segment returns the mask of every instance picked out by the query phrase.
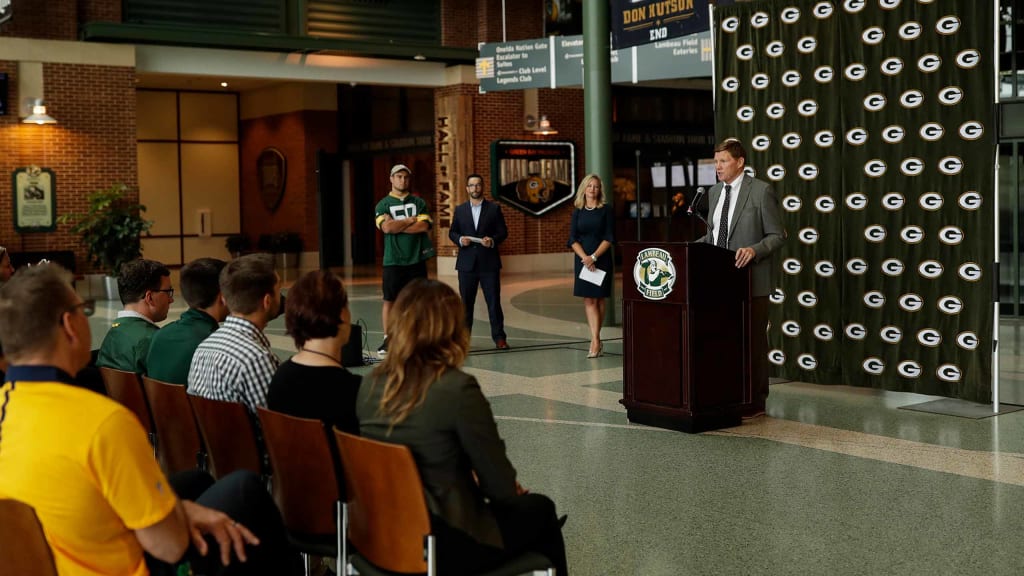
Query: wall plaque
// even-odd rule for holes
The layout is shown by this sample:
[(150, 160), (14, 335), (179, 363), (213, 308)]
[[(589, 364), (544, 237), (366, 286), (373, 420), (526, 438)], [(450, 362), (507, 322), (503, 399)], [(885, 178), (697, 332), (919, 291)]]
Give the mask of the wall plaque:
[(511, 141), (499, 140), (491, 143), (492, 190), (495, 197), (531, 215), (539, 216), (575, 196), (575, 148), (573, 142), (561, 141)]
[(56, 182), (55, 175), (51, 169), (30, 166), (17, 169), (12, 173), (12, 190), (14, 225), (15, 232), (50, 232), (55, 230), (56, 226), (55, 216), (56, 212)]
[(261, 152), (257, 160), (258, 178), (260, 189), (260, 196), (265, 206), (271, 213), (275, 212), (282, 200), (285, 189), (286, 175), (286, 160), (282, 152), (275, 148), (269, 146)]

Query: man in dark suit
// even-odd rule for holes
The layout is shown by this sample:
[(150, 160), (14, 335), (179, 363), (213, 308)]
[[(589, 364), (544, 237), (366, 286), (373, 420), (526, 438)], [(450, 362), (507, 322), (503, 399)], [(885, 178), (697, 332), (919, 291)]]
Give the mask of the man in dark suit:
[(768, 319), (768, 297), (774, 288), (773, 277), (776, 266), (773, 256), (785, 241), (786, 235), (776, 194), (768, 183), (744, 174), (746, 152), (741, 142), (734, 138), (728, 138), (715, 148), (715, 165), (719, 182), (709, 190), (708, 233), (699, 240), (735, 251), (736, 268), (752, 265), (752, 369), (751, 396), (749, 405), (745, 404), (743, 410), (746, 417), (763, 416), (768, 393), (767, 327)]
[(450, 240), (459, 247), (456, 264), (459, 280), (460, 294), (464, 303), (467, 328), (472, 329), (473, 313), (478, 286), (482, 289), (488, 309), (492, 338), (498, 349), (509, 349), (503, 324), (504, 320), (500, 300), (500, 278), (501, 260), (497, 246), (507, 238), (507, 227), (499, 204), (485, 200), (482, 176), (474, 173), (467, 178), (468, 201), (456, 207), (449, 233)]

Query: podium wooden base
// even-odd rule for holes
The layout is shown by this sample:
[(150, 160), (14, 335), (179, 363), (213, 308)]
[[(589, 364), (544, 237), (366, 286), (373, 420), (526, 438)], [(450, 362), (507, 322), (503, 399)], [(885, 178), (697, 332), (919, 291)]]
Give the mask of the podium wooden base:
[(697, 433), (724, 428), (739, 426), (742, 420), (739, 413), (724, 413), (710, 414), (706, 413), (692, 416), (661, 415), (642, 409), (627, 409), (627, 417), (630, 422), (661, 428), (676, 430), (688, 433)]

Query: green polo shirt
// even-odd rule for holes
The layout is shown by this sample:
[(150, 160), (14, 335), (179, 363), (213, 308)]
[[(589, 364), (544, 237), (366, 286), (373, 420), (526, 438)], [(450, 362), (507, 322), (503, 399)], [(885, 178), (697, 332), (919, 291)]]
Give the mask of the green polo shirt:
[(152, 337), (146, 362), (149, 377), (169, 383), (186, 385), (192, 358), (199, 344), (218, 328), (218, 322), (206, 312), (191, 308), (181, 315), (180, 319), (165, 326)]
[(108, 367), (142, 374), (146, 374), (146, 358), (149, 348), (150, 340), (159, 330), (158, 326), (142, 318), (128, 316), (116, 319), (107, 334), (102, 343), (97, 359), (97, 367)]

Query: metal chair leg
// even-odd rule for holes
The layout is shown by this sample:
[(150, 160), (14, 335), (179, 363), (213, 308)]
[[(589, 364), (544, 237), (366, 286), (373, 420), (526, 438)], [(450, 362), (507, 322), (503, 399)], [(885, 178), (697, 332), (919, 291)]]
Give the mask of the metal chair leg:
[(436, 543), (434, 535), (426, 535), (427, 569), (428, 567), (427, 576), (437, 576), (436, 557)]

